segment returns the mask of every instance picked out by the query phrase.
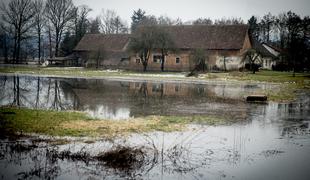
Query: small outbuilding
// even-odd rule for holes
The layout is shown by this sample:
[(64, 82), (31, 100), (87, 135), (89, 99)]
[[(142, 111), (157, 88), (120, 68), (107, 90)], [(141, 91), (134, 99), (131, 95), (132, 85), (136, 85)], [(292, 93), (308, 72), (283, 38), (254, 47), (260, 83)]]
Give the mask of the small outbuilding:
[(126, 48), (129, 42), (129, 34), (86, 34), (81, 40), (75, 48), (74, 53), (77, 58), (78, 64), (81, 66), (89, 67), (93, 67), (116, 68), (128, 68), (128, 60), (129, 56), (126, 50)]

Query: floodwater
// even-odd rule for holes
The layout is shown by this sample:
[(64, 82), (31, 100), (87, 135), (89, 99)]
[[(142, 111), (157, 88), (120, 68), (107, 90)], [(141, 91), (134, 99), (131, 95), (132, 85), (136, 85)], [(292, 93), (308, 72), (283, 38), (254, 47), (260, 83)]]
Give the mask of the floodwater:
[[(289, 103), (279, 103), (271, 102), (264, 104), (253, 104), (244, 102), (244, 96), (248, 94), (257, 93), (264, 89), (269, 90), (277, 89), (276, 85), (224, 83), (214, 82), (201, 84), (170, 82), (141, 82), (50, 78), (19, 76), (1, 76), (0, 81), (1, 92), (0, 97), (0, 105), (14, 105), (32, 108), (36, 108), (60, 110), (75, 110), (87, 112), (93, 118), (122, 120), (126, 118), (150, 115), (223, 115), (227, 118), (233, 118), (237, 122), (230, 125), (209, 126), (201, 124), (191, 125), (188, 131), (171, 133), (157, 132), (142, 134), (135, 134), (127, 138), (120, 138), (112, 140), (105, 140), (91, 141), (76, 139), (71, 139), (71, 143), (51, 143), (54, 139), (45, 141), (38, 140), (34, 137), (27, 137), (16, 140), (5, 139), (0, 142), (0, 179), (142, 179), (277, 179), (309, 179), (310, 175), (310, 92), (301, 92), (299, 97), (296, 101)], [(138, 161), (131, 162), (131, 167), (123, 168), (112, 166), (92, 158), (84, 159), (77, 156), (65, 157), (53, 156), (51, 152), (59, 152), (86, 153), (92, 157), (121, 145), (134, 148), (141, 148), (145, 154), (139, 156)]]

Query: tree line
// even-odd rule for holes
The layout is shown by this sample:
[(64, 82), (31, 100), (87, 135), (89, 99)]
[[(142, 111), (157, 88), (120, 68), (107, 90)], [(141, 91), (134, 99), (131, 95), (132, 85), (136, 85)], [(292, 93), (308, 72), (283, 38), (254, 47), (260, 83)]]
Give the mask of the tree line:
[(102, 10), (102, 13), (94, 19), (88, 17), (90, 11), (92, 11), (87, 5), (75, 6), (71, 0), (11, 0), (6, 4), (2, 1), (0, 7), (1, 12), (0, 23), (0, 57), (4, 58), (5, 62), (16, 63), (22, 63), (24, 60), (37, 57), (39, 62), (45, 57), (54, 58), (52, 57), (65, 56), (71, 54), (74, 48), (84, 35), (86, 33), (103, 33), (107, 34), (114, 33), (128, 33), (128, 25), (112, 10)]
[(257, 41), (261, 43), (265, 43), (270, 45), (278, 49), (281, 53), (277, 64), (274, 68), (276, 70), (292, 70), (293, 72), (298, 71), (309, 71), (310, 67), (310, 17), (308, 16), (303, 17), (291, 11), (286, 12), (277, 15), (273, 15), (269, 13), (265, 15), (261, 18), (253, 16), (248, 20), (249, 28), (249, 32), (253, 40)]

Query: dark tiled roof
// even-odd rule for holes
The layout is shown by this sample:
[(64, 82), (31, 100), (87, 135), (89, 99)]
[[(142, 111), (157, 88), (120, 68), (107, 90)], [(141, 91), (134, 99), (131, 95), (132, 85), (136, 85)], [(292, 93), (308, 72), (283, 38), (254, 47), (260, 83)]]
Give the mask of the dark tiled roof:
[(106, 51), (124, 51), (127, 43), (128, 43), (130, 35), (126, 34), (108, 34), (110, 35), (102, 34), (86, 34), (81, 40), (75, 48), (74, 50), (77, 51), (95, 51), (99, 49), (99, 48), (103, 48)]
[[(178, 26), (161, 26), (159, 27), (165, 29), (165, 31), (169, 33), (174, 41), (176, 48), (185, 49), (200, 49), (229, 50), (233, 50), (242, 49), (248, 28), (248, 25), (180, 25)], [(139, 28), (150, 28), (146, 26), (143, 26)]]
[[(159, 26), (159, 28), (162, 28), (171, 35), (176, 47), (174, 48), (185, 49), (193, 49), (226, 50), (237, 50), (242, 49), (248, 28), (248, 25), (182, 25), (178, 26)], [(86, 34), (81, 40), (78, 44), (75, 49), (77, 51), (93, 51), (98, 50), (99, 47), (104, 47), (104, 50), (111, 51), (121, 51), (125, 50), (126, 46), (129, 41), (130, 35), (128, 34), (113, 34), (109, 35), (99, 34)], [(138, 29), (149, 28), (153, 28), (150, 26), (142, 26)]]

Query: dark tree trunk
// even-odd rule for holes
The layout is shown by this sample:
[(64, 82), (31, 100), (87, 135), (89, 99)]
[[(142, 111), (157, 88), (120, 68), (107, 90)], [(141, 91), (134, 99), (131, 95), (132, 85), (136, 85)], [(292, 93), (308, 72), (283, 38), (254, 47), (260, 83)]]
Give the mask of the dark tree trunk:
[(36, 103), (36, 108), (38, 108), (39, 104), (40, 88), (40, 77), (38, 77), (37, 80), (37, 90)]
[(16, 63), (17, 63), (16, 60), (16, 55), (17, 51), (16, 53), (17, 49), (17, 37), (15, 34), (14, 40), (14, 44), (13, 57), (13, 62)]
[(14, 84), (13, 88), (14, 94), (14, 99), (13, 104), (18, 107), (20, 106), (20, 99), (19, 84), (19, 78), (18, 76), (14, 76), (13, 79)]
[(52, 52), (52, 42), (51, 31), (49, 27), (48, 31), (49, 39), (49, 55), (51, 59), (53, 57)]
[(17, 44), (16, 58), (16, 62), (19, 63), (20, 61), (20, 53), (21, 45), (20, 44), (21, 42), (20, 37), (21, 39), (20, 35), (18, 35)]
[(41, 62), (41, 33), (39, 29), (38, 36), (38, 63), (40, 66)]
[(164, 69), (165, 57), (165, 56), (163, 48), (161, 51), (162, 58), (161, 56), (161, 70), (163, 73)]
[(56, 30), (56, 39), (55, 52), (55, 57), (58, 57), (58, 53), (59, 43), (59, 32), (60, 31)]
[(7, 40), (7, 36), (5, 33), (4, 38), (4, 42), (3, 40), (4, 44), (4, 53), (5, 63), (8, 63), (8, 45)]
[(147, 64), (145, 63), (143, 63), (143, 71), (146, 72), (147, 70)]

